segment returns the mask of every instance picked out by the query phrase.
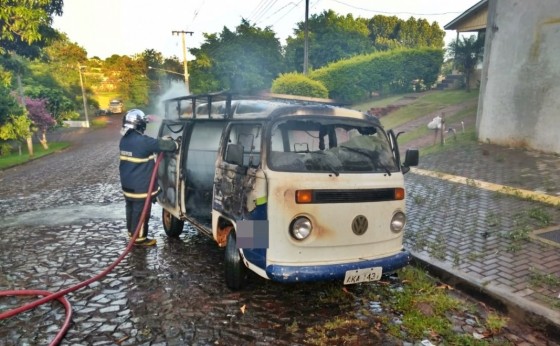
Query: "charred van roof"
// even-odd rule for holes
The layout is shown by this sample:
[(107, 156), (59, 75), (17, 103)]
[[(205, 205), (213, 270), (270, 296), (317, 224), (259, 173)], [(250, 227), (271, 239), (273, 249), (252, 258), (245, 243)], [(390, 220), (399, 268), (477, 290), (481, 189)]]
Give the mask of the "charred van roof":
[(236, 95), (226, 92), (207, 94), (191, 95), (164, 100), (165, 110), (165, 118), (170, 119), (235, 119), (239, 120), (262, 119), (273, 119), (281, 117), (314, 115), (340, 117), (344, 117), (371, 121), (379, 123), (378, 118), (358, 111), (342, 107), (342, 103), (329, 99), (323, 99), (304, 97), (297, 97), (292, 95), (266, 94), (247, 96)]

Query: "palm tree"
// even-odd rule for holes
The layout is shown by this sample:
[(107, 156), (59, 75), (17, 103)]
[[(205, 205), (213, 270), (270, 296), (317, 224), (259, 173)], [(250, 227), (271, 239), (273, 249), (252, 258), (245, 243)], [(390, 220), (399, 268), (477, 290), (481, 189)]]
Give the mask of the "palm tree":
[(448, 46), (448, 51), (454, 60), (454, 65), (459, 71), (464, 73), (465, 79), (466, 90), (470, 92), (470, 78), (473, 71), (476, 66), (483, 59), (484, 41), (484, 35), (475, 36), (474, 34), (469, 37), (462, 37), (462, 40), (458, 39), (451, 42)]

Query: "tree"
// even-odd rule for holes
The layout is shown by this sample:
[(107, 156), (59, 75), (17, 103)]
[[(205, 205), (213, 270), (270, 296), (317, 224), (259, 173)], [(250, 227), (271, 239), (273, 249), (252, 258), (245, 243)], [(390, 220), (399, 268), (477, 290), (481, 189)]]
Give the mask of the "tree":
[(55, 79), (59, 87), (69, 88), (75, 88), (74, 92), (78, 95), (81, 91), (79, 88), (79, 72), (77, 68), (77, 64), (84, 64), (87, 60), (87, 51), (76, 43), (71, 42), (65, 34), (61, 34), (59, 38), (43, 49), (40, 61), (44, 69), (43, 74), (47, 74)]
[(47, 110), (57, 124), (62, 125), (64, 121), (78, 118), (79, 115), (76, 111), (77, 107), (70, 97), (67, 96), (65, 91), (61, 88), (52, 88), (41, 85), (33, 85), (26, 88), (26, 95), (33, 99), (40, 99), (45, 100)]
[[(45, 99), (48, 111), (59, 125), (65, 120), (73, 119), (80, 115), (75, 111), (82, 108), (82, 101), (78, 65), (86, 64), (98, 67), (98, 60), (88, 61), (86, 50), (77, 44), (70, 41), (65, 34), (61, 34), (59, 38), (54, 41), (48, 46), (42, 49), (41, 58), (28, 62), (29, 71), (25, 77), (24, 82), (25, 96), (35, 99)], [(89, 90), (88, 86), (96, 83), (100, 84), (102, 80), (100, 73), (92, 73), (88, 72), (86, 90)], [(94, 100), (88, 99), (87, 104), (95, 104)]]
[[(9, 89), (5, 85), (0, 85), (0, 127), (10, 122), (12, 116), (16, 116), (23, 115), (24, 113), (22, 108), (19, 104), (17, 100), (11, 93)], [(5, 139), (14, 139), (12, 138), (2, 138)]]
[(157, 68), (161, 68), (164, 59), (162, 53), (158, 52), (153, 49), (146, 49), (141, 54), (141, 56), (147, 69), (146, 74), (149, 80), (155, 82), (154, 84), (156, 85), (159, 78), (159, 73), (157, 69), (150, 69), (150, 67)]
[(63, 0), (2, 0), (0, 8), (0, 53), (4, 53), (8, 51), (14, 52), (20, 55), (34, 58), (38, 56), (40, 52), (40, 48), (44, 47), (49, 41), (57, 37), (57, 32), (51, 28), (53, 17), (56, 15), (60, 16), (63, 12)]
[(377, 15), (368, 20), (367, 26), (370, 32), (369, 37), (376, 50), (388, 50), (398, 48), (419, 48), (423, 47), (440, 48), (444, 47), (444, 40), (445, 33), (435, 21), (431, 24), (426, 20), (421, 18), (417, 19), (411, 17), (406, 21), (394, 16), (389, 16)]
[(470, 79), (475, 67), (483, 59), (484, 41), (484, 36), (482, 35), (478, 36), (472, 35), (469, 37), (463, 37), (460, 39), (453, 40), (448, 46), (448, 53), (454, 61), (454, 67), (465, 75), (465, 87), (467, 91), (470, 91)]
[(240, 25), (232, 32), (225, 26), (220, 34), (205, 34), (205, 41), (200, 48), (189, 49), (191, 53), (196, 56), (196, 62), (191, 65), (193, 69), (191, 89), (195, 93), (207, 88), (199, 82), (196, 78), (209, 82), (211, 86), (220, 89), (228, 89), (240, 92), (250, 92), (269, 88), (273, 80), (283, 69), (283, 60), (280, 43), (274, 32), (268, 27), (260, 29), (243, 18)]
[(118, 94), (123, 98), (128, 107), (139, 107), (146, 106), (149, 102), (149, 89), (150, 85), (148, 77), (146, 76), (147, 66), (141, 54), (133, 57), (116, 55), (115, 54), (105, 60), (104, 67), (104, 73), (107, 79), (106, 83), (113, 85)]
[[(329, 63), (354, 56), (360, 54), (373, 52), (372, 47), (368, 37), (369, 32), (366, 21), (358, 19), (354, 19), (351, 14), (344, 16), (337, 15), (334, 11), (329, 10), (317, 15), (312, 15), (308, 22), (308, 28), (309, 50), (308, 55), (310, 68), (319, 68)], [(286, 58), (289, 69), (301, 72), (303, 68), (304, 40), (305, 26), (305, 22), (299, 22), (294, 32), (295, 36), (287, 38), (286, 53)]]
[(46, 137), (46, 133), (49, 128), (56, 124), (56, 122), (48, 111), (47, 108), (46, 100), (42, 99), (37, 99), (25, 98), (25, 105), (28, 112), (29, 119), (31, 120), (36, 130), (39, 134), (37, 136), (40, 142), (44, 149), (48, 149), (48, 145)]
[[(20, 141), (29, 136), (29, 129), (31, 122), (25, 113), (24, 109), (19, 104), (16, 98), (10, 93), (9, 87), (9, 79), (4, 78), (7, 73), (0, 67), (0, 80), (2, 81), (0, 84), (0, 141), (4, 141), (15, 140)], [(4, 147), (10, 148), (8, 143), (0, 144)]]

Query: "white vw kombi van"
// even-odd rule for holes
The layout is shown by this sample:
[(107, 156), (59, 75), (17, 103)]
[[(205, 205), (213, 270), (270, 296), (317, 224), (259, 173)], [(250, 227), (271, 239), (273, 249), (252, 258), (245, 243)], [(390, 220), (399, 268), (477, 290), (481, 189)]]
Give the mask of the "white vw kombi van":
[(165, 101), (165, 116), (159, 131), (159, 137), (169, 136), (182, 139), (179, 153), (166, 153), (158, 171), (159, 184), (163, 191), (157, 198), (163, 209), (163, 221), (166, 234), (172, 237), (180, 236), (185, 221), (214, 239), (220, 247), (225, 247), (225, 280), (228, 287), (238, 290), (245, 284), (248, 269), (264, 278), (280, 282), (296, 282), (338, 280), (345, 284), (379, 280), (382, 274), (394, 271), (408, 264), (411, 255), (403, 248), (403, 234), (406, 221), (404, 180), (402, 175), (418, 162), (418, 150), (407, 150), (405, 161), (401, 163), (396, 137), (392, 131), (385, 131), (376, 117), (352, 110), (321, 103), (309, 98), (295, 100), (288, 96), (269, 95), (265, 98), (237, 99), (227, 92), (174, 98)]

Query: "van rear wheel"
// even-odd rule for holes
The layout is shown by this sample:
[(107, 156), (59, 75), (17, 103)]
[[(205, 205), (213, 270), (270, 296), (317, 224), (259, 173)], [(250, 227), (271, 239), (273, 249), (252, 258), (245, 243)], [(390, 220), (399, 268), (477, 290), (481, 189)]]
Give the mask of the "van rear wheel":
[(180, 220), (175, 217), (169, 212), (163, 208), (162, 213), (162, 217), (165, 234), (169, 237), (178, 237), (182, 233), (184, 225), (184, 221)]
[(227, 244), (225, 250), (225, 279), (227, 287), (233, 290), (238, 290), (244, 287), (247, 282), (248, 270), (243, 262), (238, 248), (236, 244), (236, 237), (234, 231), (231, 230), (227, 238)]

